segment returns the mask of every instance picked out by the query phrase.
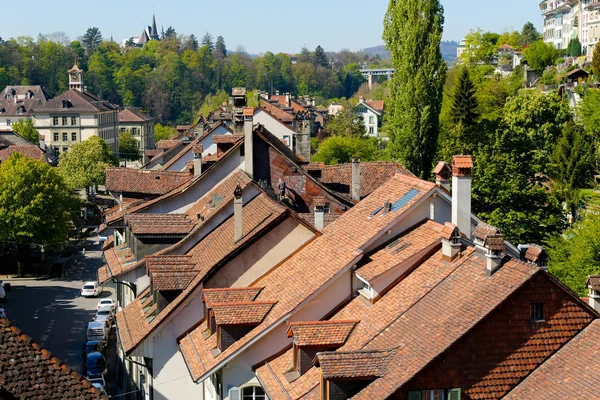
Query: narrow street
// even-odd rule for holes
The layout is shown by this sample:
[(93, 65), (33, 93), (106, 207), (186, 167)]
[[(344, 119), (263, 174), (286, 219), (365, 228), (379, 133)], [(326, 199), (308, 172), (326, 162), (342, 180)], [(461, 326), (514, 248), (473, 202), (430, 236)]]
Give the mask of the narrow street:
[[(98, 300), (97, 298), (82, 298), (79, 293), (84, 282), (97, 280), (96, 271), (101, 265), (101, 252), (97, 237), (91, 237), (89, 243), (94, 243), (88, 247), (85, 255), (80, 252), (74, 256), (60, 279), (32, 279), (24, 280), (12, 279), (8, 280), (12, 286), (12, 291), (7, 294), (7, 299), (4, 305), (10, 321), (37, 342), (79, 373), (82, 373), (82, 351), (86, 341), (86, 333), (87, 325), (94, 317)], [(104, 286), (101, 297), (110, 297), (113, 293), (113, 287)]]

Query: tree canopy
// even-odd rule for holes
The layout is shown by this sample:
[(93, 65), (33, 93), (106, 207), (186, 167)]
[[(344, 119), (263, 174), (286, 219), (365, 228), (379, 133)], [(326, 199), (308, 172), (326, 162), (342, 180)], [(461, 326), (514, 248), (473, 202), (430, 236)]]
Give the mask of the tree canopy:
[(440, 51), (440, 44), (444, 19), (442, 6), (438, 0), (417, 0), (415, 1), (390, 1), (384, 21), (384, 40), (391, 55), (391, 59), (395, 72), (390, 84), (390, 97), (386, 129), (390, 137), (389, 150), (391, 157), (400, 160), (404, 166), (420, 177), (429, 176), (436, 151), (443, 89), (447, 68)]
[(39, 130), (35, 129), (33, 124), (31, 120), (27, 119), (23, 119), (12, 123), (11, 127), (13, 131), (21, 136), (30, 142), (35, 145), (39, 145)]
[(599, 75), (600, 77), (600, 42), (598, 42), (594, 47), (592, 57), (592, 62), (591, 66), (593, 74), (598, 77)]
[(126, 131), (119, 134), (119, 158), (132, 161), (138, 160), (140, 156), (139, 151), (139, 145), (137, 140), (133, 136), (130, 132)]
[(337, 113), (328, 123), (324, 128), (333, 136), (364, 136), (366, 132), (364, 121), (357, 115), (355, 107), (348, 103), (344, 108)]
[(92, 186), (104, 184), (106, 177), (105, 172), (106, 168), (113, 166), (118, 166), (118, 160), (112, 152), (106, 142), (97, 136), (93, 136), (85, 141), (72, 145), (69, 151), (60, 155), (58, 170), (60, 174), (69, 187), (73, 189), (82, 188), (88, 188)]
[(542, 71), (547, 67), (553, 65), (559, 57), (560, 53), (552, 44), (543, 42), (543, 40), (539, 40), (526, 47), (523, 53), (529, 65), (533, 70)]
[(350, 163), (353, 156), (360, 156), (361, 161), (372, 161), (378, 158), (379, 151), (377, 138), (362, 138), (358, 136), (333, 136), (324, 140), (319, 146), (317, 153), (310, 160), (317, 162), (323, 162), (327, 164)]
[(169, 140), (172, 136), (176, 136), (179, 134), (178, 133), (175, 127), (168, 126), (157, 123), (154, 128), (154, 142), (156, 143), (161, 140)]
[(102, 35), (98, 27), (92, 27), (87, 29), (86, 33), (82, 36), (82, 44), (85, 50), (90, 54), (99, 46), (102, 41)]

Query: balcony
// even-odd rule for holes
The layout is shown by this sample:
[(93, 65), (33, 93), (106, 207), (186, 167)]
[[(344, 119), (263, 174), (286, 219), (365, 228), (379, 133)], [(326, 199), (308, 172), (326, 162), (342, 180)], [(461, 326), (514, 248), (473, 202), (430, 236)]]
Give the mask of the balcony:
[(600, 0), (593, 0), (589, 2), (585, 7), (586, 10), (594, 10), (600, 8)]

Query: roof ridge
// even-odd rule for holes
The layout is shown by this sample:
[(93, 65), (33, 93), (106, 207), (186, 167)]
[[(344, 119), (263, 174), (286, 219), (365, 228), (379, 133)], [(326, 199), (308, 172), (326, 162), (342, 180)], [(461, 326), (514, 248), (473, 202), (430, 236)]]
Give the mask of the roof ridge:
[(262, 287), (239, 287), (233, 288), (211, 288), (203, 289), (203, 293), (210, 292), (208, 293), (215, 292), (236, 291), (251, 290), (260, 290), (264, 288)]
[(277, 303), (279, 301), (250, 301), (248, 302), (240, 302), (218, 303), (214, 303), (211, 308), (219, 307), (232, 306), (256, 305), (272, 305)]
[(302, 321), (290, 322), (289, 327), (295, 326), (299, 326), (308, 325), (306, 326), (315, 325), (328, 325), (345, 324), (349, 324), (353, 323), (355, 324), (361, 322), (361, 320), (326, 320), (322, 321)]

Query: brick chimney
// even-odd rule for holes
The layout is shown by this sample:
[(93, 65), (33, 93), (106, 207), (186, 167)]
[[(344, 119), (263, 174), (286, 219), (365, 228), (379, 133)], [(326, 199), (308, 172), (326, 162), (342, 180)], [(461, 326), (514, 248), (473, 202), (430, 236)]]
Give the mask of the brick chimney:
[(234, 191), (234, 243), (236, 243), (243, 238), (243, 213), (242, 188), (238, 183)]
[(461, 234), (457, 226), (451, 223), (446, 222), (444, 227), (442, 231), (442, 259), (449, 262), (453, 261), (457, 258), (460, 253), (462, 245), (460, 241), (461, 237)]
[(473, 166), (472, 159), (470, 155), (453, 156), (452, 163), (452, 223), (456, 225), (460, 231), (469, 238), (471, 237), (471, 173)]
[(353, 156), (352, 161), (352, 180), (351, 195), (353, 201), (359, 202), (361, 198), (360, 194), (361, 186), (361, 180), (360, 173), (361, 169), (360, 156)]
[(480, 223), (473, 232), (473, 236), (476, 247), (476, 254), (485, 258), (486, 260), (486, 276), (489, 277), (501, 266), (502, 256), (502, 252), (504, 249), (504, 237), (501, 233), (498, 228), (485, 223)]
[(194, 173), (194, 177), (197, 177), (201, 175), (202, 171), (202, 161), (203, 145), (201, 144), (197, 144), (192, 147), (192, 151), (194, 155), (193, 165)]
[(589, 275), (588, 278), (587, 284), (589, 292), (588, 293), (588, 304), (597, 311), (600, 312), (600, 275)]
[[(548, 269), (548, 255), (546, 251), (543, 247), (536, 244), (528, 244), (523, 258), (528, 262), (534, 264), (540, 268), (546, 270)], [(519, 245), (520, 250), (522, 245)]]
[(253, 177), (253, 120), (254, 108), (243, 108), (244, 126), (244, 131), (245, 167), (245, 172), (251, 177)]
[(451, 188), (450, 183), (451, 185), (452, 170), (448, 164), (443, 161), (439, 161), (437, 165), (434, 170), (435, 175), (436, 179), (436, 185), (450, 192)]

